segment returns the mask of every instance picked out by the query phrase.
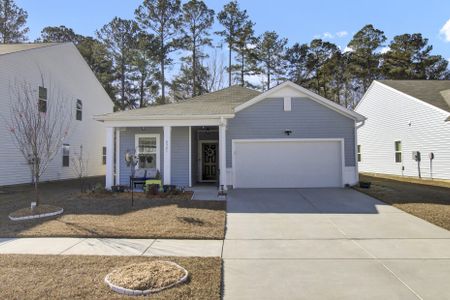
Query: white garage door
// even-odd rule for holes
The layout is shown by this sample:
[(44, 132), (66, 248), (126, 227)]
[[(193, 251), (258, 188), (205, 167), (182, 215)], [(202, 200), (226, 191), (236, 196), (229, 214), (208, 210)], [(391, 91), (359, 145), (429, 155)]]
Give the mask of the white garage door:
[(288, 140), (233, 140), (233, 154), (234, 188), (271, 188), (338, 187), (342, 186), (342, 166), (341, 141)]

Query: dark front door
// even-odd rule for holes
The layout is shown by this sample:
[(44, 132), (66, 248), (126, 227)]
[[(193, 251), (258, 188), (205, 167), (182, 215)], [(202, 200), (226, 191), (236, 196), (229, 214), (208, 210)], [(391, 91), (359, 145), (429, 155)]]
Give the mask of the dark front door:
[(217, 179), (217, 143), (202, 143), (202, 181), (216, 181)]

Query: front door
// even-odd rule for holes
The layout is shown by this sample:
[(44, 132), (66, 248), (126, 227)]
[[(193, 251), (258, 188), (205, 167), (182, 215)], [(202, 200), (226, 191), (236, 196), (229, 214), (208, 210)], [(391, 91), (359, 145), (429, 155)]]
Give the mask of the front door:
[(217, 179), (217, 148), (218, 142), (201, 142), (201, 182), (215, 182)]

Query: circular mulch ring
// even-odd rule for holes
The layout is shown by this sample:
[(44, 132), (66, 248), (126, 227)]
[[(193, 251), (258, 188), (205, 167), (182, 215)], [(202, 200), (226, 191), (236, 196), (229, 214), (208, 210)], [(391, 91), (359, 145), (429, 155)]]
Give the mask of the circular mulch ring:
[(108, 274), (105, 278), (105, 283), (114, 291), (121, 294), (135, 296), (140, 296), (152, 294), (170, 288), (187, 280), (188, 276), (188, 271), (174, 262), (157, 260), (143, 263), (133, 264), (123, 267), (117, 269)]
[(15, 221), (27, 220), (34, 219), (49, 217), (59, 215), (63, 213), (64, 209), (56, 206), (50, 205), (39, 205), (32, 210), (31, 208), (26, 208), (20, 209), (12, 213), (8, 216), (10, 220)]

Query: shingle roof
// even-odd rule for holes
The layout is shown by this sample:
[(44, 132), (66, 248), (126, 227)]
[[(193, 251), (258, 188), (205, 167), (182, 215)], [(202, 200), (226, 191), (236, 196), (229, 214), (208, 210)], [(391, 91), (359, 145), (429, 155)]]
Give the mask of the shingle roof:
[(96, 120), (120, 120), (134, 118), (150, 118), (153, 116), (182, 116), (187, 115), (191, 116), (200, 115), (220, 115), (233, 114), (235, 107), (255, 97), (260, 94), (260, 92), (239, 86), (234, 86), (217, 91), (199, 96), (180, 102), (162, 105), (158, 105), (137, 109), (112, 113), (96, 116)]
[(22, 51), (40, 48), (52, 46), (61, 44), (59, 43), (31, 43), (33, 44), (27, 43), (23, 43), (25, 44), (0, 44), (0, 55), (8, 54), (17, 52)]
[(404, 93), (448, 112), (450, 112), (450, 80), (379, 80), (379, 82)]

